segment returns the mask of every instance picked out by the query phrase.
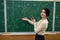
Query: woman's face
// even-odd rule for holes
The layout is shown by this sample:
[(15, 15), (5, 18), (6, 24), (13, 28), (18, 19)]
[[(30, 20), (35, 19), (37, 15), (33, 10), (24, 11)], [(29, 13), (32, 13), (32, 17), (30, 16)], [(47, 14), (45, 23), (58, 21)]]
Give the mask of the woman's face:
[(43, 9), (41, 13), (41, 17), (44, 18), (46, 17), (46, 13), (44, 9)]

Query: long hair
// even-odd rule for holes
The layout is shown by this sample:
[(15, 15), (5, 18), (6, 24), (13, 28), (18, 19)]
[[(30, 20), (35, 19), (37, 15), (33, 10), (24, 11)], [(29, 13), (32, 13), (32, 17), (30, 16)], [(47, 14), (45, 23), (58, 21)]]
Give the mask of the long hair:
[(48, 21), (49, 21), (48, 17), (50, 13), (50, 10), (47, 8), (42, 8), (45, 10)]

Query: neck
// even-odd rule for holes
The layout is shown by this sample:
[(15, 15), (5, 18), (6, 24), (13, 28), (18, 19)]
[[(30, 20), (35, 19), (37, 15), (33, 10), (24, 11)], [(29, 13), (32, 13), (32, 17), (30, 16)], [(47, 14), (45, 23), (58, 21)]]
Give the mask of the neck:
[(46, 17), (44, 18), (41, 19), (43, 20), (48, 19)]

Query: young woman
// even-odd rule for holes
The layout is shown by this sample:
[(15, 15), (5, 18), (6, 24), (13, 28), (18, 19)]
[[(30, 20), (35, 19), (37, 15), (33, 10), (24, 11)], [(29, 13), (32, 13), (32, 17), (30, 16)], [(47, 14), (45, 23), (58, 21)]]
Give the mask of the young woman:
[(44, 37), (44, 33), (45, 33), (48, 26), (48, 20), (49, 22), (48, 18), (50, 11), (48, 8), (43, 8), (41, 14), (42, 19), (37, 22), (36, 21), (34, 18), (31, 20), (30, 21), (27, 17), (23, 18), (22, 19), (22, 20), (27, 21), (33, 25), (34, 25), (34, 32), (36, 33), (35, 40), (45, 40)]

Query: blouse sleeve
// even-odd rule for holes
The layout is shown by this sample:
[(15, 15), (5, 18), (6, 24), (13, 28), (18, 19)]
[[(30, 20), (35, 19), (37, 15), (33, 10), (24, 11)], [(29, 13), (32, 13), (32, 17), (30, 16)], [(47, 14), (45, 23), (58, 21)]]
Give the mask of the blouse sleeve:
[(32, 24), (33, 26), (35, 22), (33, 22), (30, 20), (27, 21)]

